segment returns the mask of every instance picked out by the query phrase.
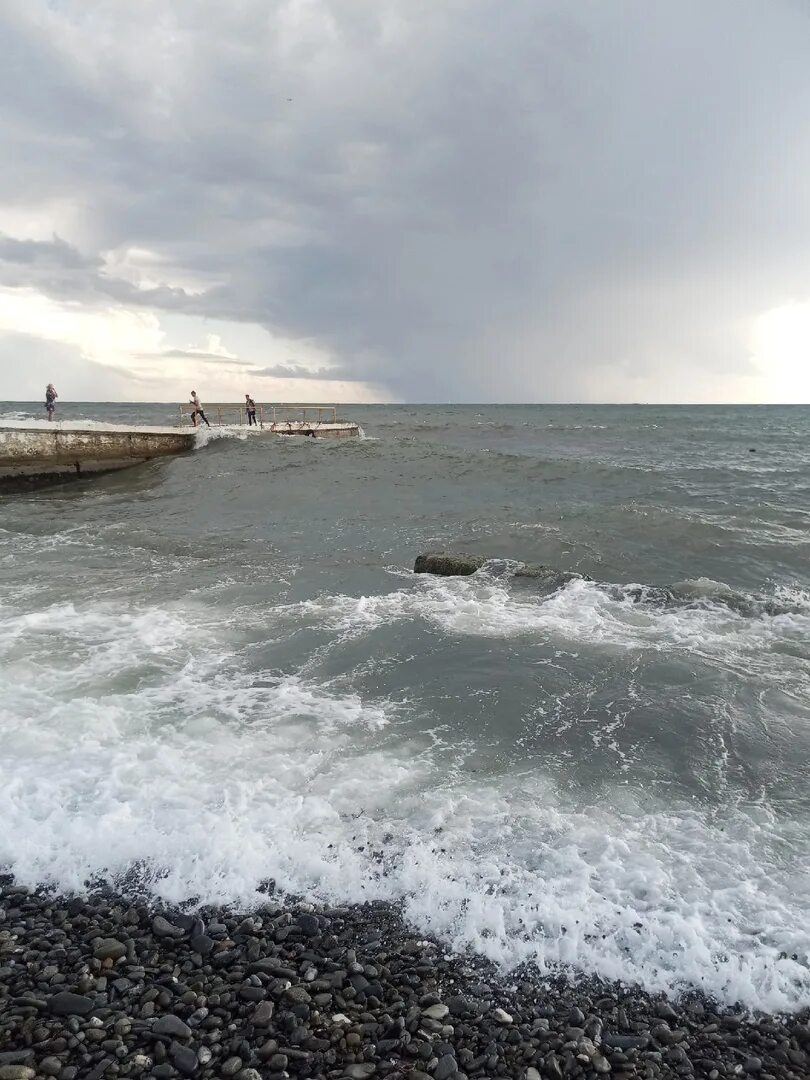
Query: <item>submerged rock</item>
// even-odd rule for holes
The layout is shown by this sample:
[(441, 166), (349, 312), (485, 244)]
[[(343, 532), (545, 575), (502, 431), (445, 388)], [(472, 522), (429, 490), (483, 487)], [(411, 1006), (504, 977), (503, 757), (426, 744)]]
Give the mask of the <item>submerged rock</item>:
[(414, 573), (419, 574), (427, 573), (440, 576), (469, 576), (481, 568), (487, 560), (484, 556), (461, 553), (435, 552), (418, 555), (415, 561)]
[[(414, 565), (414, 574), (430, 574), (438, 576), (470, 576), (483, 567), (490, 559), (484, 556), (458, 552), (431, 552), (418, 555)], [(582, 574), (566, 571), (561, 571), (543, 564), (517, 563), (508, 575), (517, 579), (525, 579), (556, 589), (573, 580), (591, 580)]]

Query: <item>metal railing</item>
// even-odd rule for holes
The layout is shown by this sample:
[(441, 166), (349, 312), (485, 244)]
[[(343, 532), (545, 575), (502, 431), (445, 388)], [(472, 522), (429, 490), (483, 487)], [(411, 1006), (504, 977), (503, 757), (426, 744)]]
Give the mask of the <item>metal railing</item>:
[[(268, 405), (256, 403), (255, 412), (257, 424), (261, 427), (285, 427), (290, 430), (293, 424), (304, 426), (315, 426), (325, 423), (337, 423), (336, 406), (312, 405)], [(241, 426), (248, 425), (247, 407), (243, 404), (237, 403), (203, 403), (202, 408), (209, 422), (218, 426)], [(190, 419), (195, 407), (189, 403), (179, 405), (179, 425), (183, 426)]]

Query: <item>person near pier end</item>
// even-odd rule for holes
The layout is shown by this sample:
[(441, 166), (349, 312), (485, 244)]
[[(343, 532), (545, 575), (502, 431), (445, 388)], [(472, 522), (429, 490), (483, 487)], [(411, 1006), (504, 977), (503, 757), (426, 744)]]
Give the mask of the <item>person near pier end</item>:
[(249, 394), (245, 394), (245, 405), (249, 426), (257, 425), (255, 401), (251, 398)]
[(191, 393), (190, 403), (193, 407), (191, 413), (191, 418), (193, 426), (198, 426), (198, 418), (203, 421), (210, 428), (210, 424), (204, 412), (198, 396), (196, 390), (192, 390)]
[(49, 421), (53, 421), (55, 412), (56, 402), (58, 395), (52, 383), (49, 383), (46, 388), (45, 401), (45, 408), (46, 408)]

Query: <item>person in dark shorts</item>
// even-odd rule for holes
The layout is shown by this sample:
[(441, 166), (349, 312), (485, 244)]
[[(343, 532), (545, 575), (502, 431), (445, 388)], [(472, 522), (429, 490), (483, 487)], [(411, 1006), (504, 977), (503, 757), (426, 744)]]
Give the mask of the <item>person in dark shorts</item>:
[(54, 417), (56, 401), (58, 395), (53, 385), (49, 383), (46, 388), (45, 403), (45, 407), (47, 411), (49, 421), (53, 421)]
[(191, 395), (190, 403), (193, 407), (191, 414), (191, 418), (193, 426), (198, 426), (198, 418), (203, 421), (210, 428), (210, 424), (204, 412), (198, 397), (196, 390), (192, 390)]
[(251, 398), (249, 394), (246, 394), (245, 397), (248, 426), (257, 425), (255, 401)]

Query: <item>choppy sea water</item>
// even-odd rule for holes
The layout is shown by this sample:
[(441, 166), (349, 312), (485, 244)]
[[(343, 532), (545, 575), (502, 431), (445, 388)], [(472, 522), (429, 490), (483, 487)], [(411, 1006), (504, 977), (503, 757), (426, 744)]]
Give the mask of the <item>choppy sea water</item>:
[[(400, 900), (410, 920), (455, 948), (476, 950), (508, 967), (529, 959), (676, 992), (695, 986), (728, 1002), (788, 1011), (810, 1002), (810, 408), (404, 407), (345, 407), (367, 436), (357, 440), (211, 438), (193, 454), (49, 490), (0, 498), (0, 860), (23, 881), (79, 890), (88, 879), (118, 880), (133, 868), (160, 899), (252, 904), (269, 878), (281, 889), (329, 901)], [(410, 574), (417, 552), (444, 547), (487, 554), (494, 560), (471, 579), (437, 579)], [(171, 406), (67, 405), (63, 419), (172, 424)], [(509, 577), (523, 559), (592, 577), (558, 585)], [(41, 406), (0, 405), (0, 423), (41, 416)]]

